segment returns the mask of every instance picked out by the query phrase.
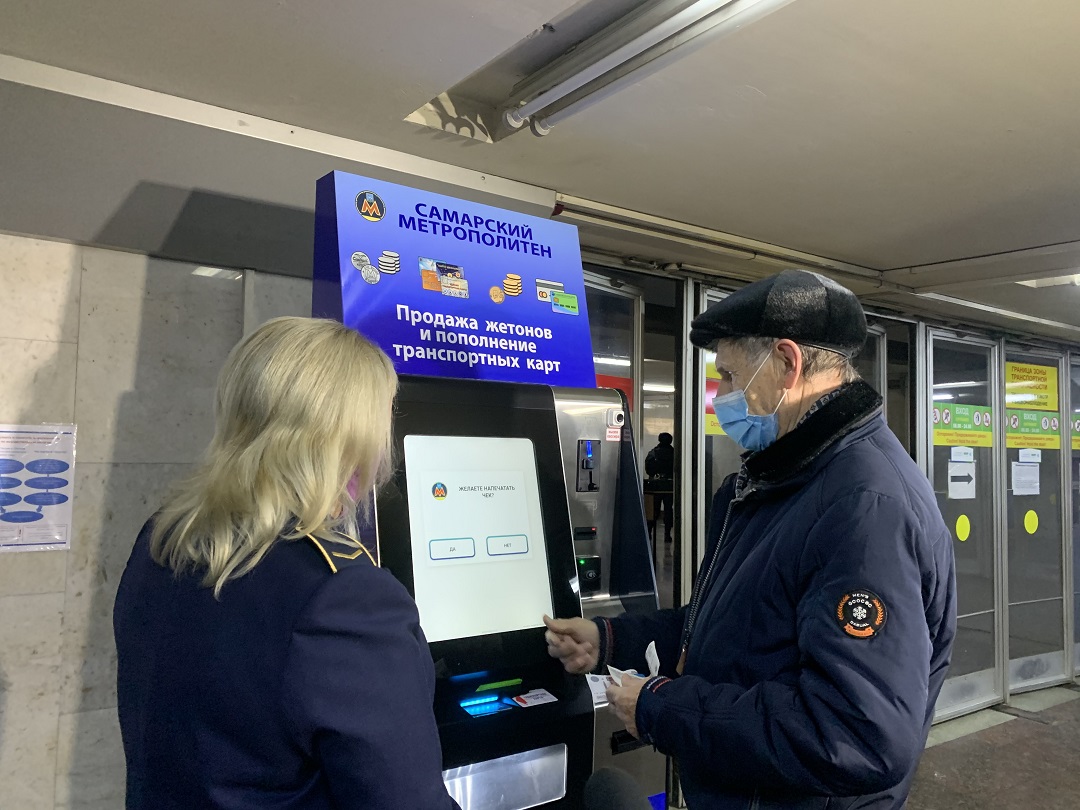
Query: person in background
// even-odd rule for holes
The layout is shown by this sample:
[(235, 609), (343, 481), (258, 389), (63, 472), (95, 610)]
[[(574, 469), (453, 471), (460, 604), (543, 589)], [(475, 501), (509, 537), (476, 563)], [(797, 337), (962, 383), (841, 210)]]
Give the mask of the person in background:
[(414, 603), (404, 588), (355, 540), (358, 498), (385, 479), (389, 469), (392, 411), (397, 382), (390, 359), (360, 334), (332, 321), (283, 317), (263, 325), (234, 349), (219, 376), (214, 435), (202, 464), (140, 532), (119, 586), (113, 618), (118, 657), (118, 710), (127, 767), (128, 810), (300, 810), (360, 809), (457, 810), (441, 779), (441, 750), (432, 708), (435, 671)]
[(659, 496), (659, 513), (663, 518), (665, 530), (665, 542), (671, 542), (674, 522), (673, 507), (673, 482), (675, 458), (675, 453), (672, 434), (665, 432), (658, 435), (658, 443), (647, 455), (645, 461), (645, 472), (652, 479), (656, 479), (666, 485), (664, 493)]
[(646, 646), (656, 641), (661, 674), (650, 678), (629, 678), (608, 690), (608, 698), (630, 733), (678, 761), (682, 785), (690, 810), (744, 810), (748, 808), (900, 810), (905, 804), (947, 672), (956, 629), (956, 590), (952, 541), (929, 483), (885, 423), (879, 394), (860, 378), (850, 363), (868, 333), (863, 309), (853, 293), (821, 275), (789, 270), (734, 292), (693, 321), (690, 339), (695, 346), (713, 350), (721, 383), (713, 408), (725, 433), (745, 450), (741, 471), (728, 477), (714, 496), (705, 553), (690, 604), (675, 610), (594, 620), (547, 620), (549, 652), (572, 673), (599, 671), (608, 665), (646, 672)]

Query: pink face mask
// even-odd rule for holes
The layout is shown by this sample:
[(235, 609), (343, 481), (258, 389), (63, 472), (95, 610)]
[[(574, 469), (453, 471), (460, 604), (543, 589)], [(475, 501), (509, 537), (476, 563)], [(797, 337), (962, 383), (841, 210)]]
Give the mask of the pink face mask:
[(354, 473), (347, 483), (346, 488), (348, 494), (354, 501), (358, 501), (359, 493), (359, 473)]

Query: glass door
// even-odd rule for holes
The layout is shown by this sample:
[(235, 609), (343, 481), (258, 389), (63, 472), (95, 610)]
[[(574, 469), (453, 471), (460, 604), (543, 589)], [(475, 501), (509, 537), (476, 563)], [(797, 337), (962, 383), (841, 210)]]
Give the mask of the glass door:
[(1062, 356), (1008, 349), (1004, 368), (1006, 409), (1008, 617), (1009, 692), (1024, 691), (1064, 680), (1068, 672), (1065, 650), (1064, 523), (1064, 457), (1062, 397), (1065, 366)]
[(1002, 701), (1004, 695), (1001, 601), (1002, 585), (1000, 575), (1001, 525), (999, 439), (995, 412), (1000, 412), (998, 347), (994, 342), (965, 339), (931, 329), (928, 371), (931, 382), (929, 473), (943, 517), (952, 534), (956, 562), (958, 601), (958, 626), (951, 667), (936, 708), (939, 718), (954, 716)]
[[(694, 564), (695, 572), (700, 564), (705, 551), (706, 532), (713, 496), (728, 475), (738, 472), (741, 466), (741, 450), (721, 429), (712, 409), (712, 399), (716, 396), (719, 380), (715, 367), (715, 352), (693, 349), (697, 395), (694, 400), (695, 418), (695, 430), (701, 463), (698, 467), (700, 471), (695, 505), (697, 512)], [(702, 288), (699, 293), (695, 315), (703, 312), (710, 306), (726, 297), (726, 292)]]
[(872, 386), (883, 397), (883, 407), (887, 415), (888, 404), (887, 400), (888, 382), (886, 371), (886, 358), (887, 354), (886, 339), (886, 331), (884, 326), (871, 321), (868, 327), (868, 336), (863, 348), (854, 359), (853, 363), (861, 378)]
[(641, 406), (643, 296), (640, 290), (622, 283), (617, 284), (603, 274), (587, 271), (584, 275), (595, 371), (598, 387), (619, 389), (626, 394), (633, 419), (633, 428), (640, 456), (642, 431)]
[(914, 425), (916, 419), (917, 381), (922, 373), (923, 356), (916, 351), (916, 323), (894, 319), (874, 318), (885, 331), (885, 388), (882, 394), (885, 402), (885, 413), (889, 427), (912, 457), (918, 459), (922, 454), (917, 445), (916, 431)]

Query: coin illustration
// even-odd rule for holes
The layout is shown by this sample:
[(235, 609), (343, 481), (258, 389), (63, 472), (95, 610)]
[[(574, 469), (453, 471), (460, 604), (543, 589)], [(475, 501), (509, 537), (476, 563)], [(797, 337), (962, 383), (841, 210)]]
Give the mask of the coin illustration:
[(378, 283), (380, 279), (379, 269), (369, 264), (361, 268), (361, 274), (365, 282), (372, 284)]
[(499, 286), (492, 286), (489, 291), (489, 295), (492, 301), (497, 304), (503, 303), (505, 299), (505, 293)]
[(371, 264), (369, 257), (364, 252), (357, 251), (352, 254), (351, 261), (356, 270), (362, 270), (364, 266)]
[(522, 282), (519, 274), (507, 274), (503, 282), (502, 287), (506, 294), (510, 296), (519, 296), (522, 292)]

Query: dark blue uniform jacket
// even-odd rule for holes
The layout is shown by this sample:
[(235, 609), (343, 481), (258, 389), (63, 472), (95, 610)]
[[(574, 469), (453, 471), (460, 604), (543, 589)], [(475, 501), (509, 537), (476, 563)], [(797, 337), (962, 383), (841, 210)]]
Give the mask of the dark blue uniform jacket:
[(450, 810), (455, 807), (441, 780), (441, 750), (432, 710), (434, 667), (410, 595), (388, 572), (379, 569), (353, 547), (309, 541), (280, 541), (251, 573), (225, 585), (220, 601), (193, 576), (177, 577), (152, 561), (148, 551), (149, 523), (141, 532), (119, 586), (113, 620), (118, 652), (119, 716), (127, 764), (127, 809), (132, 810), (362, 810)]
[[(865, 382), (852, 383), (772, 446), (746, 458), (742, 483), (732, 475), (715, 495), (706, 551), (691, 604), (683, 609), (601, 621), (601, 659), (645, 672), (644, 649), (656, 640), (663, 674), (647, 683), (638, 702), (636, 722), (643, 739), (677, 759), (690, 810), (805, 808), (897, 810), (903, 806), (930, 727), (934, 705), (947, 672), (955, 629), (955, 583), (951, 538), (939, 512), (931, 486), (882, 420), (878, 396)], [(679, 676), (678, 663), (685, 649), (685, 663)]]

